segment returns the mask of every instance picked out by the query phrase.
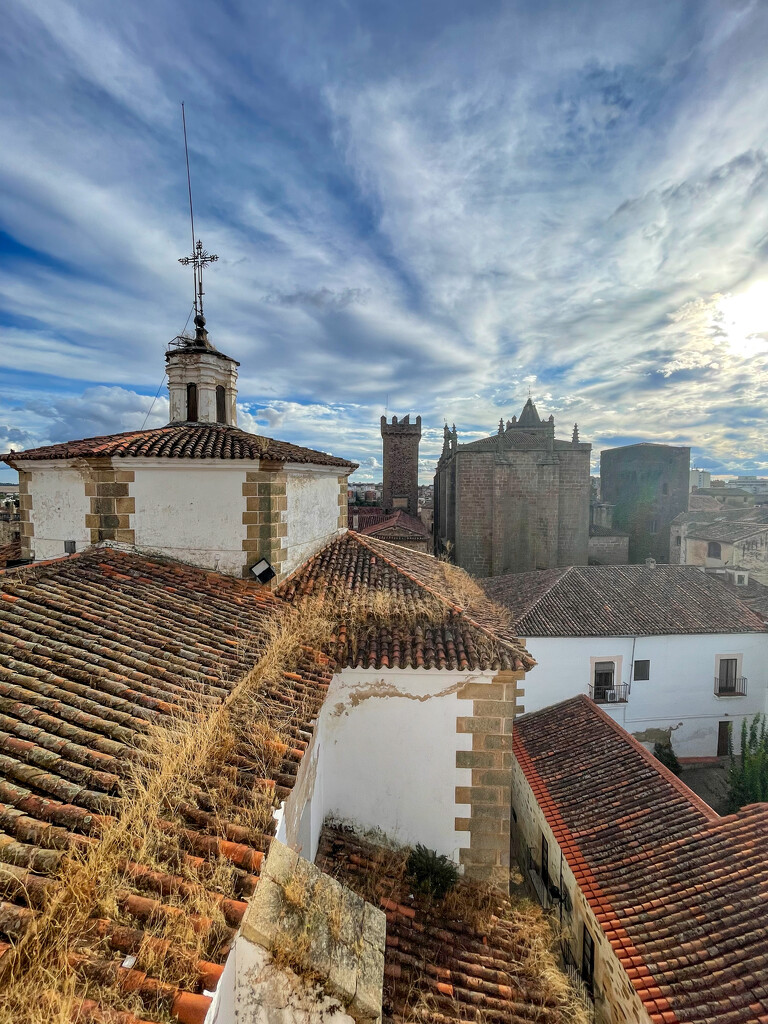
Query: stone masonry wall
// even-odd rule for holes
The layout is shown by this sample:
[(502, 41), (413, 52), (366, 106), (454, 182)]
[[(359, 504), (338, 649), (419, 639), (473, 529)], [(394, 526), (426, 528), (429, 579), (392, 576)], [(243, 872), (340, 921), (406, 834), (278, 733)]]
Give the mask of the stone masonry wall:
[(121, 469), (114, 466), (111, 459), (99, 458), (83, 460), (89, 469), (85, 476), (85, 494), (90, 500), (90, 513), (86, 513), (86, 526), (90, 531), (91, 544), (109, 540), (130, 544), (135, 544), (135, 532), (132, 526), (131, 517), (135, 512), (135, 499), (129, 495), (130, 484), (136, 479), (134, 471)]
[(457, 733), (471, 733), (473, 749), (456, 751), (456, 767), (471, 769), (471, 786), (456, 788), (456, 804), (470, 805), (470, 816), (455, 818), (456, 831), (469, 831), (470, 846), (460, 850), (460, 862), (469, 878), (490, 881), (507, 892), (509, 883), (509, 847), (512, 768), (512, 731), (514, 718), (525, 711), (516, 701), (525, 694), (521, 684), (525, 677), (523, 672), (504, 671), (497, 674), (491, 683), (468, 682), (457, 693), (458, 699), (473, 700), (473, 715), (457, 718)]
[(19, 469), (19, 526), (21, 550), (21, 557), (24, 559), (33, 557), (34, 547), (34, 526), (31, 521), (32, 497), (29, 487), (31, 473)]
[(628, 548), (629, 540), (627, 536), (614, 535), (612, 536), (595, 536), (589, 538), (588, 546), (589, 564), (610, 565), (625, 565), (628, 561)]
[[(260, 470), (246, 472), (242, 490), (246, 505), (243, 515), (243, 523), (246, 528), (246, 535), (242, 542), (243, 549), (246, 553), (246, 563), (243, 569), (243, 577), (250, 578), (250, 568), (263, 558), (269, 561), (277, 573), (273, 585), (281, 581), (281, 568), (285, 558), (285, 539), (288, 534), (288, 526), (284, 516), (287, 511), (286, 476), (281, 462), (272, 463), (262, 460)], [(346, 504), (346, 487), (343, 497)]]
[(494, 453), (458, 453), (448, 466), (448, 473), (455, 466), (456, 477), (454, 502), (447, 510), (447, 518), (455, 520), (455, 547), (453, 553), (455, 563), (478, 577), (487, 577), (493, 574), (493, 515), (492, 500), (494, 476)]
[(590, 484), (590, 463), (591, 447), (584, 445), (568, 450), (557, 451), (560, 470), (558, 504), (558, 547), (556, 565), (586, 565), (588, 560)]
[[(407, 416), (399, 422), (395, 416), (389, 424), (385, 417), (381, 417), (381, 431), (383, 446), (383, 485), (382, 504), (385, 509), (404, 508), (410, 515), (418, 516), (418, 455), (421, 432), (421, 419), (419, 415), (412, 424)], [(407, 498), (407, 504), (397, 503), (397, 498)]]
[[(527, 850), (531, 851), (535, 866), (540, 875), (541, 839), (542, 833), (547, 840), (549, 851), (549, 875), (558, 887), (570, 896), (571, 911), (563, 910), (561, 926), (563, 938), (569, 943), (577, 963), (581, 964), (584, 925), (588, 929), (595, 943), (594, 984), (596, 1019), (599, 1024), (650, 1024), (651, 1019), (591, 908), (555, 838), (554, 834), (516, 758), (513, 757), (512, 780), (512, 800), (513, 820), (511, 845), (523, 871), (527, 870)], [(647, 977), (639, 980), (647, 985), (652, 980), (646, 969)]]

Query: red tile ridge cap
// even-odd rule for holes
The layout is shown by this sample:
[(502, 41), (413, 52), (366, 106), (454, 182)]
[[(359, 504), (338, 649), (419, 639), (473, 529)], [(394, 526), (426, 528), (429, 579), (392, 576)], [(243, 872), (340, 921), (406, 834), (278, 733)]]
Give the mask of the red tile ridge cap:
[[(649, 967), (621, 923), (611, 901), (602, 889), (573, 837), (573, 833), (561, 815), (544, 781), (539, 774), (522, 740), (513, 730), (513, 750), (528, 781), (532, 775), (537, 783), (534, 795), (562, 848), (561, 837), (571, 837), (563, 853), (585, 898), (598, 921), (607, 918), (610, 922), (610, 931), (600, 923), (601, 929), (606, 936), (629, 979), (630, 983), (649, 1013), (666, 1013), (669, 1024), (679, 1024), (678, 1019), (667, 999), (662, 993)], [(643, 983), (641, 988), (633, 981), (633, 977)], [(542, 806), (542, 795), (547, 809)]]
[(93, 549), (89, 547), (81, 551), (70, 554), (65, 554), (48, 559), (31, 562), (21, 565), (0, 569), (0, 575), (15, 573), (22, 570), (27, 570), (39, 567), (60, 563), (64, 563), (76, 558), (79, 558), (90, 552)]
[[(374, 557), (380, 558), (398, 573), (404, 576), (423, 590), (437, 598), (456, 614), (461, 615), (464, 619), (490, 639), (503, 645), (517, 654), (512, 643), (504, 639), (476, 620), (462, 608), (400, 566), (378, 550), (370, 545), (367, 538), (355, 531), (348, 531), (349, 535), (359, 544), (369, 550)], [(531, 668), (537, 664), (525, 647), (524, 641), (520, 641), (521, 647), (531, 662)], [(378, 543), (383, 543), (380, 538)]]

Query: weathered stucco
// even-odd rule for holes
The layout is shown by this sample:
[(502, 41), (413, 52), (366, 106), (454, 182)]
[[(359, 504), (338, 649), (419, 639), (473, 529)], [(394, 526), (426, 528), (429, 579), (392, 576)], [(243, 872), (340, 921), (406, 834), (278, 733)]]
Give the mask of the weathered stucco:
[(316, 471), (293, 469), (287, 474), (286, 487), (287, 508), (283, 520), (287, 525), (287, 533), (284, 544), (285, 556), (282, 575), (288, 575), (311, 555), (335, 537), (339, 531), (339, 486), (338, 469), (334, 466), (330, 470)]
[[(613, 660), (617, 667), (616, 683), (630, 685), (627, 703), (605, 703), (602, 708), (633, 735), (664, 733), (673, 728), (672, 745), (678, 757), (716, 756), (719, 721), (733, 721), (733, 737), (737, 748), (742, 720), (765, 710), (768, 681), (768, 633), (654, 636), (650, 637), (528, 638), (525, 645), (538, 664), (527, 681), (525, 704), (528, 713), (580, 694), (588, 694), (596, 662)], [(748, 678), (746, 696), (717, 696), (714, 691), (719, 657), (729, 655), (740, 659), (739, 674)], [(650, 660), (650, 679), (633, 680), (632, 663), (641, 660)], [(642, 740), (652, 749), (652, 740)]]

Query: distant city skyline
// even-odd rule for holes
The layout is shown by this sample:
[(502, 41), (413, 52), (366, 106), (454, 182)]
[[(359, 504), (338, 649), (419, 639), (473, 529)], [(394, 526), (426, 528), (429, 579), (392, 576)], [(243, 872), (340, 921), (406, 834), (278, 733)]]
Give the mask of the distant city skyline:
[(0, 235), (3, 344), (0, 354), (0, 449), (14, 449), (168, 422), (163, 350), (184, 325), (191, 303), (191, 275), (176, 262), (190, 247), (180, 101), (186, 104), (197, 234), (220, 261), (206, 272), (206, 310), (212, 342), (240, 361), (240, 426), (353, 459), (361, 479), (381, 472), (380, 415), (422, 414), (420, 481), (429, 482), (442, 445), (443, 422), (456, 423), (461, 442), (492, 433), (499, 418), (519, 414), (529, 393), (566, 439), (576, 421), (597, 462), (601, 448), (648, 440), (692, 447), (692, 464), (721, 476), (768, 474), (768, 78), (765, 74), (768, 5), (757, 0), (520, 2), (433, 0), (420, 4), (210, 4), (90, 5), (81, 0), (9, 1), (4, 10)]

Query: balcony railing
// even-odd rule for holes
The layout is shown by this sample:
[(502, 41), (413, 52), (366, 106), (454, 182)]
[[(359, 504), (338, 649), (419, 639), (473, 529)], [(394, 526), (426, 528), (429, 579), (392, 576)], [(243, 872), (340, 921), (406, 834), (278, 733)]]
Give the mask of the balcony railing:
[(594, 1024), (596, 1017), (593, 987), (586, 982), (582, 976), (568, 941), (561, 941), (561, 950), (564, 968), (572, 987), (581, 1001), (586, 1011), (587, 1017), (590, 1024)]
[(526, 853), (526, 868), (529, 879), (539, 901), (544, 909), (548, 909), (550, 905), (550, 897), (535, 859), (532, 848), (528, 847)]
[(589, 685), (589, 695), (597, 704), (612, 703), (623, 703), (627, 702), (630, 690), (629, 684), (615, 684), (610, 687), (604, 687)]
[(718, 676), (714, 677), (714, 693), (718, 696), (743, 696), (747, 695), (747, 677), (738, 677), (730, 679), (723, 679)]

